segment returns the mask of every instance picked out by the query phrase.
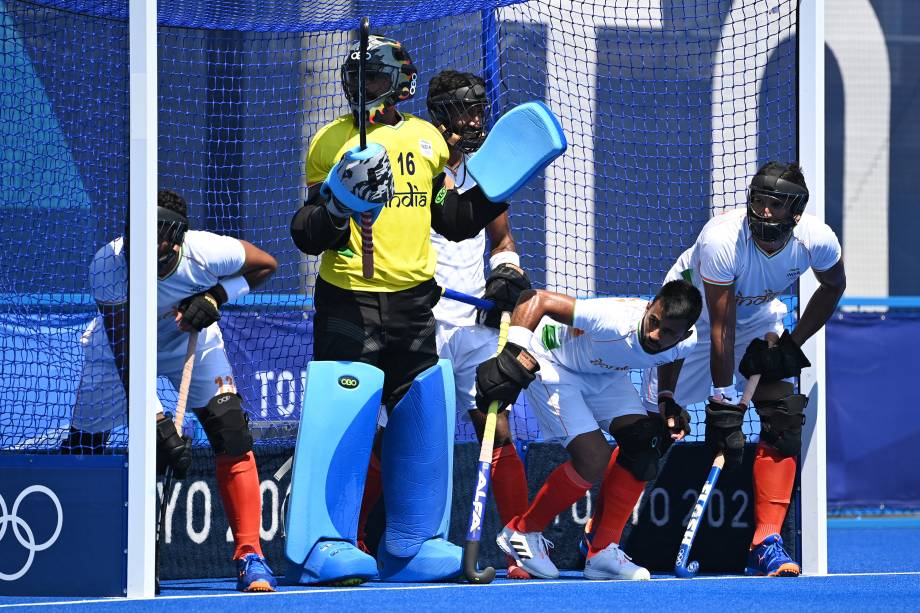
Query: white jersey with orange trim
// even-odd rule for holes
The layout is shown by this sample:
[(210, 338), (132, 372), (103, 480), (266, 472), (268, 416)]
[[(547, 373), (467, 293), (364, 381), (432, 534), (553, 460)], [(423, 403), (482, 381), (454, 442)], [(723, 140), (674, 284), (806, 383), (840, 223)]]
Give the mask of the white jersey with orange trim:
[[(682, 278), (691, 282), (705, 295), (703, 284), (734, 285), (737, 307), (736, 316), (738, 325), (770, 317), (770, 313), (785, 312), (785, 308), (778, 298), (809, 268), (822, 273), (834, 266), (841, 259), (841, 248), (837, 237), (829, 226), (811, 215), (803, 215), (785, 246), (773, 254), (763, 252), (753, 238), (747, 222), (745, 209), (737, 209), (712, 218), (704, 227), (694, 244), (679, 257), (665, 278), (665, 282)], [(708, 322), (708, 309), (704, 306), (700, 322)]]
[(649, 301), (636, 298), (607, 298), (578, 299), (575, 303), (573, 325), (567, 327), (545, 316), (536, 330), (528, 349), (539, 360), (541, 380), (558, 382), (584, 375), (602, 375), (617, 372), (626, 373), (630, 370), (662, 365), (682, 358), (692, 351), (697, 339), (695, 327), (691, 328), (691, 335), (673, 347), (659, 353), (648, 353), (640, 344), (641, 326)]
[[(482, 229), (477, 236), (458, 242), (450, 241), (431, 229), (431, 242), (437, 252), (437, 263), (435, 271), (435, 278), (440, 286), (481, 298), (485, 288), (484, 263), (484, 256), (486, 245), (486, 232)], [(476, 307), (452, 300), (443, 299), (432, 309), (439, 324), (453, 326), (467, 326), (476, 324)], [(475, 186), (475, 181), (466, 170), (465, 163), (461, 162), (456, 171), (445, 170), (454, 179), (458, 193), (462, 193)]]

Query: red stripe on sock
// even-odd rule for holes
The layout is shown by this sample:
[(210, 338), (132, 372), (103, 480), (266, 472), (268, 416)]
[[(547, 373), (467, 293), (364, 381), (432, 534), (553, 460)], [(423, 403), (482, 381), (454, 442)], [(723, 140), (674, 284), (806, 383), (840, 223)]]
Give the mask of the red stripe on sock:
[(780, 533), (790, 502), (798, 460), (794, 457), (784, 457), (773, 447), (760, 443), (757, 448), (753, 468), (753, 479), (755, 503), (754, 509), (756, 526), (751, 546), (752, 548), (772, 534)]
[(369, 464), (359, 517), (358, 528), (358, 540), (364, 543), (366, 535), (366, 526), (369, 515), (381, 497), (382, 493), (382, 477), (380, 461), (372, 452)]
[(221, 497), (236, 545), (233, 559), (238, 559), (249, 553), (263, 555), (260, 543), (261, 513), (261, 498), (259, 477), (253, 453), (249, 451), (246, 455), (233, 457), (219, 454), (216, 458), (216, 476)]
[(580, 477), (569, 460), (552, 472), (535, 497), (533, 503), (523, 515), (513, 520), (514, 529), (521, 532), (542, 532), (556, 516), (585, 495), (592, 484)]
[(528, 487), (525, 469), (513, 443), (509, 443), (494, 450), (492, 458), (492, 471), (491, 475), (493, 492), (500, 518), (503, 526), (509, 523), (512, 519), (525, 513), (528, 505)]
[(637, 480), (629, 471), (613, 461), (608, 466), (601, 490), (601, 497), (603, 508), (603, 514), (594, 521), (594, 534), (588, 556), (589, 558), (596, 553), (603, 550), (612, 543), (619, 543), (626, 523), (645, 487), (645, 482)]

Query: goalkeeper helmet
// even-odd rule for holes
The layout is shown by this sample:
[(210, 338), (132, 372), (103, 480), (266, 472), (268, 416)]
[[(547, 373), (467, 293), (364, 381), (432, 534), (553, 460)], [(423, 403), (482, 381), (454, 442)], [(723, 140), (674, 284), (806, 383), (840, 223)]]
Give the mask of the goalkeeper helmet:
[(427, 101), (427, 106), (431, 120), (440, 130), (449, 144), (468, 154), (475, 152), (483, 143), (487, 134), (484, 128), (484, 123), (489, 113), (489, 103), (486, 93), (485, 82), (475, 74), (446, 70), (434, 77), (430, 83)]
[[(752, 235), (756, 238), (769, 243), (787, 239), (792, 232), (804, 210), (809, 197), (809, 193), (799, 166), (795, 163), (768, 162), (761, 167), (752, 180), (748, 191), (747, 206), (747, 219)], [(789, 214), (779, 219), (774, 219), (780, 210), (788, 210)], [(768, 208), (771, 214), (764, 216)]]
[[(368, 52), (365, 68), (365, 106), (370, 123), (376, 123), (384, 109), (411, 98), (416, 92), (418, 77), (418, 71), (402, 44), (395, 40), (371, 34), (368, 40)], [(359, 43), (354, 43), (341, 70), (341, 78), (346, 98), (355, 116), (360, 112), (358, 105), (358, 61), (360, 53)]]

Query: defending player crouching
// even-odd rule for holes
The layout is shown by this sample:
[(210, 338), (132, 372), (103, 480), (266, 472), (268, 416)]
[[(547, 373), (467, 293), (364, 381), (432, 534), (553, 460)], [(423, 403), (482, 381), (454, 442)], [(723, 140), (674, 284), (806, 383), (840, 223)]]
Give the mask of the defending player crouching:
[[(202, 231), (188, 231), (187, 202), (173, 191), (158, 191), (157, 372), (179, 387), (189, 334), (199, 335), (188, 401), (202, 425), (215, 454), (217, 481), (235, 543), (233, 559), (237, 561), (237, 589), (245, 592), (274, 591), (276, 583), (262, 553), (260, 541), (261, 513), (260, 483), (252, 450), (252, 439), (218, 324), (221, 306), (237, 299), (272, 275), (278, 266), (272, 256), (247, 242)], [(128, 349), (127, 324), (127, 252), (123, 238), (118, 238), (98, 250), (92, 262), (90, 276), (93, 294), (101, 315), (95, 318), (81, 338), (85, 353), (85, 363), (73, 411), (70, 435), (61, 448), (63, 453), (100, 453), (104, 448), (111, 428), (125, 423)], [(159, 405), (156, 409), (157, 474), (161, 474), (171, 465), (175, 478), (184, 478), (192, 460), (188, 445)]]
[[(715, 217), (706, 224), (693, 246), (680, 256), (664, 280), (687, 278), (703, 291), (706, 307), (699, 324), (700, 342), (683, 361), (644, 372), (643, 395), (648, 408), (675, 401), (686, 404), (706, 401), (713, 389), (707, 408), (706, 440), (713, 452), (724, 451), (727, 470), (741, 464), (744, 441), (742, 430), (744, 414), (732, 408), (747, 377), (763, 375), (752, 401), (761, 419), (761, 432), (753, 467), (755, 529), (746, 571), (750, 575), (797, 576), (801, 570), (785, 551), (779, 533), (789, 505), (800, 451), (806, 396), (795, 393), (791, 380), (810, 364), (799, 347), (832, 316), (846, 283), (839, 242), (830, 227), (804, 212), (809, 195), (801, 169), (795, 164), (770, 162), (762, 166), (750, 182), (747, 207)], [(777, 298), (811, 267), (820, 284), (792, 333), (783, 331), (784, 304)], [(769, 348), (763, 336), (770, 332), (782, 335), (777, 346)]]
[[(501, 354), (482, 363), (477, 372), (477, 405), (484, 411), (493, 399), (508, 405), (524, 387), (529, 405), (536, 414), (544, 437), (562, 442), (572, 458), (552, 472), (525, 513), (509, 522), (497, 537), (498, 546), (534, 577), (555, 578), (559, 573), (547, 554), (549, 543), (541, 533), (556, 516), (577, 501), (602, 477), (603, 516), (598, 519), (584, 572), (587, 579), (650, 579), (649, 571), (632, 563), (618, 546), (620, 534), (647, 481), (656, 477), (658, 462), (673, 440), (680, 440), (689, 430), (689, 415), (676, 405), (667, 406), (662, 414), (648, 414), (630, 378), (630, 370), (669, 363), (688, 355), (697, 340), (693, 325), (702, 310), (700, 291), (682, 280), (666, 284), (653, 301), (613, 298), (579, 299), (547, 291), (525, 291), (513, 313), (508, 340)], [(616, 438), (618, 446), (612, 453), (602, 429)]]
[[(430, 239), (431, 228), (453, 241), (471, 238), (508, 207), (490, 202), (478, 186), (459, 194), (446, 180), (447, 147), (441, 134), (428, 122), (397, 110), (396, 104), (413, 97), (418, 73), (400, 42), (371, 35), (367, 59), (367, 102), (362, 110), (358, 102), (357, 46), (350, 51), (342, 70), (342, 85), (353, 112), (322, 127), (311, 141), (307, 159), (308, 199), (292, 220), (291, 233), (295, 245), (305, 253), (322, 256), (314, 297), (314, 361), (309, 365), (303, 415), (296, 448), (287, 523), (287, 580), (302, 583), (355, 583), (375, 577), (389, 581), (432, 581), (456, 578), (461, 572), (461, 550), (446, 540), (450, 511), (455, 406), (450, 363), (437, 360), (433, 307), (441, 293), (433, 278), (437, 258)], [(369, 497), (380, 492), (367, 477), (379, 403), (385, 404), (390, 417), (372, 464), (378, 465), (386, 512), (386, 528), (375, 559), (359, 548), (357, 523), (366, 477)], [(356, 211), (372, 212), (375, 268), (372, 278), (364, 277), (360, 255), (364, 246)], [(361, 152), (358, 114), (368, 112), (367, 149)]]

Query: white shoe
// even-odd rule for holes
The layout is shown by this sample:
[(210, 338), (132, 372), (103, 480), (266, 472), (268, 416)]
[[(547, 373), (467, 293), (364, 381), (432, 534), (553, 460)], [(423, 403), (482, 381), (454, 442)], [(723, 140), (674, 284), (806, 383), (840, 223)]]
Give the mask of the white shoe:
[(621, 550), (616, 543), (612, 543), (603, 550), (594, 555), (587, 560), (584, 570), (585, 579), (596, 580), (619, 579), (636, 580), (650, 580), (650, 572), (645, 568), (637, 565), (632, 562), (630, 557)]
[(553, 548), (553, 544), (543, 537), (542, 533), (538, 532), (521, 533), (506, 525), (496, 538), (496, 543), (505, 553), (513, 558), (518, 564), (522, 568), (533, 577), (547, 579), (554, 579), (559, 577), (559, 571), (548, 556), (548, 548)]

